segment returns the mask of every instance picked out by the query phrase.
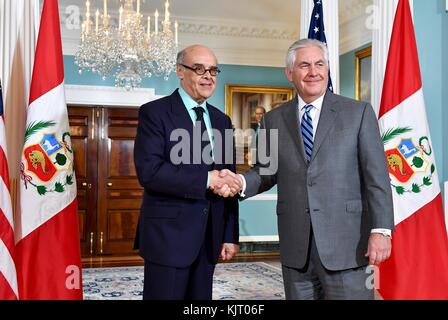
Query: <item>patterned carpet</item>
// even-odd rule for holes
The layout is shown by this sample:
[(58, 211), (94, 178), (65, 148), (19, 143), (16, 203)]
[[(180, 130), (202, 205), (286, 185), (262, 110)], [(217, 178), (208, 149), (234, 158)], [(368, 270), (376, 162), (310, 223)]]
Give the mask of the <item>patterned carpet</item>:
[[(253, 263), (233, 263), (217, 264), (213, 282), (213, 300), (277, 300), (284, 299), (284, 293), (282, 279), (281, 269), (263, 262), (257, 262)], [(118, 268), (95, 268), (83, 270), (83, 277), (84, 299), (89, 300), (142, 300), (143, 278), (143, 267), (120, 267)]]

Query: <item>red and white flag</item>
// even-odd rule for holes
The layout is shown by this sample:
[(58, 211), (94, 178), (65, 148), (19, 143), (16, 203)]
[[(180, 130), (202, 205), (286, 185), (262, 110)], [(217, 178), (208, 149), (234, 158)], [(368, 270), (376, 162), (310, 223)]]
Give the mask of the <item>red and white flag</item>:
[(0, 300), (14, 300), (18, 299), (18, 291), (16, 271), (14, 256), (15, 241), (14, 238), (14, 226), (10, 192), (7, 155), (5, 130), (4, 113), (1, 84), (0, 82)]
[(27, 112), (27, 125), (21, 163), (20, 202), (20, 212), (16, 227), (16, 261), (20, 299), (82, 299), (81, 267), (74, 160), (70, 137), (67, 110), (65, 99), (63, 63), (58, 6), (57, 0), (45, 0), (40, 25), (30, 92), (30, 100)]
[(408, 0), (400, 0), (395, 17), (389, 51), (379, 115), (379, 124), (383, 139), (393, 193), (395, 230), (392, 237), (392, 256), (379, 266), (379, 291), (384, 299), (448, 299), (448, 243), (440, 187), (435, 164), (434, 150), (431, 140), (427, 121), (417, 49), (411, 13)]

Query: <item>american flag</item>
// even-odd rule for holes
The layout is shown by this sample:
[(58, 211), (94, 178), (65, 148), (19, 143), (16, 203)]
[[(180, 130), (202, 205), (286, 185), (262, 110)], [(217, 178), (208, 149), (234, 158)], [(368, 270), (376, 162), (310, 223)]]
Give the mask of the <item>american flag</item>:
[[(323, 14), (322, 0), (314, 0), (314, 6), (311, 17), (309, 30), (308, 35), (308, 39), (315, 39), (327, 44), (325, 33)], [(332, 79), (331, 81), (330, 70), (329, 73), (328, 89), (333, 93)]]
[(14, 237), (14, 229), (9, 182), (6, 142), (5, 129), (3, 113), (3, 105), (1, 83), (0, 84), (0, 300), (7, 299), (13, 300), (18, 299), (18, 291), (16, 269), (14, 259), (14, 250), (15, 246)]

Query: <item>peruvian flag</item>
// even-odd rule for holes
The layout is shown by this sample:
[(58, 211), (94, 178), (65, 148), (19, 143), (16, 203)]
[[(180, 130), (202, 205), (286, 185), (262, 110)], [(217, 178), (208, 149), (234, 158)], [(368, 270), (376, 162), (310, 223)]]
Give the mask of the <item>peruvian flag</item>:
[(441, 194), (437, 173), (433, 147), (427, 122), (417, 50), (412, 18), (408, 0), (400, 0), (395, 17), (386, 70), (379, 115), (379, 123), (388, 164), (393, 195), (395, 228), (392, 238), (392, 256), (379, 266), (379, 281), (376, 285), (384, 299), (448, 299), (448, 242), (443, 210)]
[(67, 111), (65, 100), (62, 51), (58, 7), (58, 0), (45, 0), (41, 20), (35, 58), (27, 117), (27, 125), (21, 163), (20, 208), (16, 225), (16, 264), (20, 299), (82, 299), (82, 293), (80, 249), (73, 150), (71, 144)]

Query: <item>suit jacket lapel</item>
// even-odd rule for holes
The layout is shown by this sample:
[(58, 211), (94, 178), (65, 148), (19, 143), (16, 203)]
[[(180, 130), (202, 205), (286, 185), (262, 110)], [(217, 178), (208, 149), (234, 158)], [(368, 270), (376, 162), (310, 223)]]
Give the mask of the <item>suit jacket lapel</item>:
[(220, 112), (209, 104), (207, 102), (207, 107), (210, 119), (211, 126), (213, 130), (218, 130), (221, 137), (216, 137), (217, 132), (212, 132), (212, 139), (214, 139), (214, 149), (213, 149), (215, 165), (214, 169), (220, 170), (224, 167), (223, 164), (225, 160), (225, 142), (226, 144), (225, 137), (225, 122), (220, 120), (221, 119)]
[(327, 92), (325, 96), (323, 101), (322, 108), (314, 141), (312, 154), (311, 161), (315, 158), (323, 142), (327, 136), (330, 128), (334, 125), (334, 121), (338, 113), (337, 110), (337, 102), (333, 98), (334, 95), (330, 92)]
[(171, 109), (172, 119), (176, 128), (182, 128), (188, 130), (191, 138), (193, 134), (193, 124), (184, 104), (179, 94), (177, 89), (171, 96)]
[(170, 116), (176, 129), (184, 129), (188, 131), (188, 135), (190, 144), (190, 148), (189, 152), (190, 160), (193, 161), (193, 123), (189, 114), (178, 92), (178, 88), (171, 96), (171, 111)]
[(284, 119), (286, 123), (285, 127), (288, 128), (289, 132), (294, 143), (299, 153), (299, 157), (306, 163), (306, 159), (305, 159), (303, 142), (299, 128), (298, 111), (298, 107), (297, 96), (295, 99), (291, 100), (285, 108), (285, 112), (283, 113)]
[(210, 104), (207, 103), (207, 107), (210, 118), (211, 125), (213, 129), (216, 129), (220, 131), (222, 135), (223, 134), (224, 134), (223, 130), (224, 130), (222, 123), (221, 124), (218, 120), (219, 118), (217, 112), (214, 108), (212, 108)]

